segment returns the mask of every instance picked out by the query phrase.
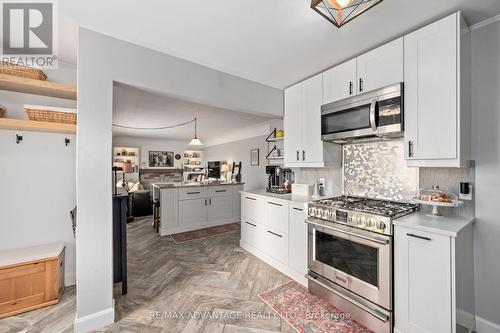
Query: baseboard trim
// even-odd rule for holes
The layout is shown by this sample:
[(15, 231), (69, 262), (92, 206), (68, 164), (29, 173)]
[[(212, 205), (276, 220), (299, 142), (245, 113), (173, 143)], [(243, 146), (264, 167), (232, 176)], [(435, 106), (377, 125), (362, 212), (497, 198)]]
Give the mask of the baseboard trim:
[(65, 286), (71, 286), (76, 284), (76, 272), (72, 272), (65, 274)]
[(481, 333), (500, 333), (500, 325), (494, 323), (480, 317), (476, 316), (476, 332)]
[(101, 328), (110, 324), (114, 323), (114, 307), (106, 309), (80, 318), (75, 318), (74, 327), (74, 333), (84, 333)]
[[(468, 328), (472, 325), (474, 326), (474, 319), (475, 321), (475, 328), (473, 326), (474, 332), (481, 333), (500, 333), (500, 325), (494, 323), (477, 316), (475, 317), (470, 313), (466, 312), (462, 310), (458, 309), (457, 312), (457, 323), (462, 326)], [(394, 328), (394, 333), (405, 333), (400, 331), (396, 328)]]
[(241, 240), (240, 241), (240, 247), (268, 264), (278, 270), (292, 279), (300, 283), (307, 288), (307, 280), (304, 275), (296, 271), (285, 264), (270, 257), (258, 249)]
[(160, 229), (160, 236), (162, 237), (184, 232), (193, 231), (206, 228), (222, 225), (234, 223), (238, 223), (240, 222), (240, 218), (239, 216), (228, 220), (218, 221), (195, 226), (183, 226), (166, 229)]

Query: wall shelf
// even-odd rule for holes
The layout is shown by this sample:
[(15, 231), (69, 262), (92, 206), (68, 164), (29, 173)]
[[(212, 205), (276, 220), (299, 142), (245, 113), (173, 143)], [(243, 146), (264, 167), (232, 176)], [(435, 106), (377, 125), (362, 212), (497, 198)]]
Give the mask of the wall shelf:
[(73, 100), (77, 100), (77, 90), (76, 86), (58, 83), (13, 76), (4, 74), (0, 74), (0, 89), (5, 90), (18, 92), (52, 97)]
[(76, 134), (76, 125), (71, 124), (67, 124), (48, 122), (33, 121), (29, 120), (18, 119), (0, 118), (0, 129), (7, 130), (18, 130), (23, 131), (42, 132), (61, 133), (72, 134)]

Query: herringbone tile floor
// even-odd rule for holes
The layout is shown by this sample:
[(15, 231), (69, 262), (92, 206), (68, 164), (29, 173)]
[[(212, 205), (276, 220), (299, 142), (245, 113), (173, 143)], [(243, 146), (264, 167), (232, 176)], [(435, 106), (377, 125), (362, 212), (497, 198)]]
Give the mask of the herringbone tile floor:
[[(104, 332), (168, 332), (233, 333), (237, 332), (248, 333), (294, 332), (293, 328), (280, 318), (264, 303), (258, 297), (259, 293), (289, 281), (287, 277), (239, 247), (240, 232), (225, 234), (177, 245), (168, 237), (162, 238), (154, 232), (151, 226), (151, 218), (141, 218), (128, 225), (128, 260), (129, 282), (128, 295), (120, 296), (118, 285), (115, 291), (116, 323), (101, 330)], [(0, 333), (25, 331), (30, 332), (71, 332), (75, 314), (75, 287), (66, 288), (61, 302), (57, 305), (0, 320)]]

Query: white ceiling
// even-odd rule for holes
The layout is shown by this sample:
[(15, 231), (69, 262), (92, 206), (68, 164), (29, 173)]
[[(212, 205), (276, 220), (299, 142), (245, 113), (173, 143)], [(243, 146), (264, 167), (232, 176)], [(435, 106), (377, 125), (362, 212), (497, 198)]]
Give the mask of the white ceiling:
[(66, 0), (59, 1), (60, 13), (60, 57), (62, 61), (76, 64), (77, 24), (102, 33), (239, 76), (278, 88), (283, 88), (394, 38), (461, 8), (469, 25), (500, 14), (500, 0), (386, 0), (339, 30), (309, 8), (309, 0), (202, 0), (180, 1), (168, 0), (158, 1), (118, 0)]
[[(197, 129), (199, 138), (204, 144), (222, 137), (237, 130), (268, 122), (270, 118), (208, 106), (178, 99), (173, 97), (156, 94), (121, 84), (114, 87), (113, 110), (113, 124), (135, 127), (162, 127), (174, 125), (190, 121), (196, 117), (198, 121)], [(194, 123), (180, 127), (161, 130), (141, 130), (113, 127), (113, 136), (128, 136), (190, 141), (194, 135)]]

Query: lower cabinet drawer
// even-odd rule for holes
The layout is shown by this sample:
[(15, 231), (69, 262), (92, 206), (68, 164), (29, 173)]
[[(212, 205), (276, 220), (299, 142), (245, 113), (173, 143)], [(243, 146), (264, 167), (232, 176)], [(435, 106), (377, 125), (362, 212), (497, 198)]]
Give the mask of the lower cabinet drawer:
[(179, 192), (179, 200), (202, 199), (201, 198), (207, 197), (207, 192), (208, 194), (207, 188), (202, 186), (194, 186), (190, 187), (180, 188), (178, 194)]
[(232, 196), (233, 192), (232, 185), (226, 185), (224, 186), (209, 186), (208, 189), (208, 196), (211, 197), (217, 197)]
[(243, 193), (241, 196), (241, 213), (242, 221), (248, 220), (253, 223), (255, 222), (259, 223), (263, 223), (265, 217), (264, 206), (264, 202), (261, 197), (257, 196), (250, 195)]
[(269, 226), (273, 230), (278, 230), (282, 233), (288, 233), (289, 208), (287, 203), (280, 201), (276, 201), (268, 199), (265, 202), (265, 224)]
[(259, 226), (256, 224), (252, 222), (246, 221), (241, 221), (241, 240), (245, 243), (253, 247), (258, 247), (259, 241), (258, 243), (259, 237)]
[(288, 264), (288, 235), (280, 231), (274, 230), (266, 226), (261, 226), (259, 234), (261, 244), (260, 244), (262, 252), (275, 259), (285, 264)]

